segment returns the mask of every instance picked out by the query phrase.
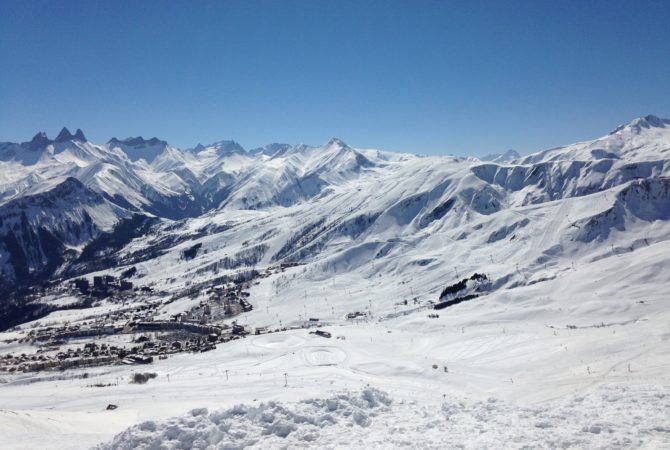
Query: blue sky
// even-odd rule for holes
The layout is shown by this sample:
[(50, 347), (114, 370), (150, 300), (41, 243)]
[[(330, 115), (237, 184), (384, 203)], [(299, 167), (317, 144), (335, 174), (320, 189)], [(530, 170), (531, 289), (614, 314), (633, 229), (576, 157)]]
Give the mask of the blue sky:
[(479, 155), (513, 148), (523, 153), (600, 136), (619, 124), (649, 113), (670, 118), (670, 1), (575, 1), (407, 1), (254, 1), (14, 1), (0, 0), (0, 140), (26, 141), (39, 129), (53, 137), (63, 125), (84, 130), (93, 142), (105, 142), (111, 137), (158, 136), (181, 148), (230, 137), (248, 148), (272, 142), (321, 144), (335, 135), (352, 145), (428, 154), (446, 153)]

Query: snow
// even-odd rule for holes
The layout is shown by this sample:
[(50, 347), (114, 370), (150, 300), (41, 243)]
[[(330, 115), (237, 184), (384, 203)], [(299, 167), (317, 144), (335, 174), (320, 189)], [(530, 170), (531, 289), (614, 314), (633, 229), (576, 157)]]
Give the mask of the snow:
[[(360, 443), (373, 448), (410, 446), (419, 440), (426, 448), (437, 448), (441, 442), (473, 448), (495, 448), (500, 441), (517, 447), (660, 448), (668, 445), (667, 423), (670, 349), (667, 345), (668, 301), (661, 286), (670, 284), (668, 272), (659, 269), (667, 264), (667, 245), (661, 243), (632, 252), (577, 265), (556, 275), (554, 279), (500, 292), (440, 312), (440, 319), (427, 319), (427, 311), (394, 317), (382, 300), (386, 292), (374, 297), (372, 312), (382, 320), (354, 324), (341, 319), (326, 327), (334, 335), (330, 340), (299, 330), (250, 337), (219, 346), (216, 350), (202, 354), (181, 355), (138, 369), (158, 372), (158, 378), (144, 385), (128, 384), (134, 368), (119, 366), (87, 370), (89, 378), (80, 380), (81, 371), (67, 371), (54, 380), (40, 375), (24, 375), (0, 386), (0, 401), (6, 411), (0, 422), (0, 446), (11, 449), (19, 441), (22, 446), (84, 448), (106, 441), (135, 423), (149, 421), (156, 424), (155, 433), (131, 429), (116, 442), (135, 445), (135, 438), (162, 440), (171, 425), (184, 423), (178, 418), (192, 408), (208, 408), (212, 413), (196, 420), (203, 425), (174, 430), (180, 435), (211, 437), (214, 417), (225, 417), (236, 404), (244, 404), (231, 429), (245, 429), (245, 438), (215, 434), (223, 442), (256, 442), (257, 448), (278, 445), (323, 447)], [(305, 415), (303, 399), (325, 399), (342, 395), (355, 398), (369, 386), (384, 391), (393, 403), (375, 416), (366, 412), (370, 422), (364, 431), (346, 417), (334, 416), (338, 423), (313, 431), (314, 424), (303, 422), (283, 440), (254, 422), (263, 412), (286, 411), (286, 416)], [(264, 310), (301, 313), (302, 301), (290, 303), (286, 298), (266, 299), (255, 291), (256, 307), (244, 320), (255, 324), (273, 319)], [(328, 306), (352, 303), (346, 296), (347, 285), (339, 295), (329, 279)], [(307, 312), (329, 316), (327, 309), (313, 306)], [(109, 402), (120, 406), (116, 411), (103, 411)], [(87, 385), (115, 383), (119, 384), (97, 389)], [(258, 403), (281, 402), (258, 410)], [(16, 428), (16, 414), (25, 428)], [(301, 440), (314, 433), (314, 441)], [(71, 314), (62, 320), (76, 320)]]
[(501, 154), (491, 154), (484, 156), (479, 159), (482, 161), (489, 161), (500, 164), (511, 163), (517, 159), (521, 158), (521, 155), (513, 149), (510, 149), (505, 152)]
[(158, 139), (154, 137), (148, 140), (143, 139), (141, 136), (134, 138), (128, 138), (121, 141), (113, 137), (107, 144), (110, 149), (119, 149), (128, 156), (129, 159), (133, 161), (143, 160), (148, 163), (153, 162), (155, 158), (165, 151), (165, 149), (168, 145), (167, 142)]
[[(586, 286), (573, 285), (578, 273), (564, 283), (573, 290), (563, 294), (556, 284), (550, 290), (565, 300), (561, 311), (544, 297), (537, 301), (538, 285), (529, 286), (519, 299), (503, 295), (494, 304), (464, 305), (435, 321), (420, 313), (379, 322), (330, 326), (334, 338), (328, 339), (308, 334), (306, 329), (252, 337), (220, 346), (207, 354), (182, 355), (141, 368), (116, 367), (87, 370), (89, 377), (81, 380), (81, 371), (50, 375), (24, 375), (0, 386), (3, 411), (0, 415), (0, 445), (4, 448), (86, 448), (104, 441), (118, 448), (139, 448), (142, 443), (158, 442), (166, 448), (188, 448), (200, 439), (210, 444), (249, 445), (253, 448), (299, 447), (336, 448), (358, 445), (371, 448), (440, 447), (496, 448), (504, 441), (507, 447), (662, 448), (668, 445), (667, 411), (670, 407), (667, 335), (663, 327), (669, 319), (664, 294), (640, 293), (648, 302), (617, 308), (588, 305), (573, 293), (603, 280), (581, 280)], [(131, 374), (139, 369), (158, 372), (158, 377), (145, 385), (128, 384)], [(617, 298), (605, 291), (601, 302), (609, 305), (629, 296), (626, 291)], [(120, 407), (115, 411), (103, 411), (110, 402)], [(363, 402), (366, 395), (378, 400), (376, 405)], [(113, 383), (108, 387), (87, 387), (96, 383)], [(632, 323), (612, 323), (638, 316)], [(195, 407), (197, 414), (182, 415)]]
[[(163, 448), (171, 449), (316, 448), (332, 449), (357, 447), (362, 448), (499, 448), (503, 442), (506, 448), (600, 448), (604, 449), (649, 448), (669, 442), (666, 435), (669, 431), (664, 413), (670, 405), (670, 397), (649, 386), (636, 386), (635, 388), (619, 387), (602, 388), (581, 396), (573, 396), (538, 407), (521, 408), (492, 398), (482, 401), (460, 401), (444, 397), (441, 404), (423, 405), (415, 401), (394, 402), (385, 392), (368, 387), (356, 393), (348, 392), (324, 399), (308, 399), (289, 404), (273, 401), (256, 405), (237, 405), (230, 409), (209, 412), (206, 408), (193, 409), (188, 415), (157, 422), (146, 421), (119, 434), (108, 445), (100, 445), (97, 449), (140, 449)], [(657, 412), (649, 417), (648, 411)]]
[(582, 161), (593, 159), (616, 159), (642, 161), (650, 161), (667, 159), (670, 148), (667, 141), (670, 137), (670, 120), (650, 115), (632, 121), (628, 124), (620, 126), (607, 135), (595, 140), (570, 145), (533, 154), (519, 160), (523, 164), (537, 163), (543, 161), (574, 160)]
[[(290, 328), (286, 331), (234, 340), (206, 353), (180, 354), (144, 367), (114, 366), (56, 372), (0, 375), (0, 448), (243, 448), (446, 448), (670, 448), (670, 347), (668, 343), (670, 264), (668, 123), (647, 116), (594, 141), (553, 149), (499, 164), (455, 157), (422, 157), (356, 149), (335, 138), (323, 146), (271, 146), (248, 154), (227, 141), (185, 152), (168, 146), (152, 162), (136, 161), (109, 147), (79, 142), (53, 144), (33, 167), (3, 160), (0, 175), (2, 206), (30, 194), (51, 192), (72, 175), (93, 192), (116, 193), (140, 209), (172, 196), (214, 195), (221, 190), (228, 192), (196, 217), (161, 221), (149, 234), (134, 239), (119, 252), (119, 261), (129, 261), (136, 251), (161, 248), (153, 257), (126, 264), (137, 266), (139, 285), (159, 287), (168, 296), (249, 267), (242, 262), (249, 249), (257, 249), (258, 270), (277, 266), (284, 258), (301, 264), (256, 280), (249, 290), (253, 310), (234, 319), (251, 327)], [(102, 303), (92, 309), (59, 311), (0, 335), (0, 353), (32, 352), (29, 342), (9, 342), (31, 327), (78, 322), (128, 306)], [(468, 282), (466, 291), (480, 296), (437, 312), (430, 308), (444, 288), (476, 274), (487, 274), (488, 280), (478, 291)], [(84, 209), (100, 227), (110, 227), (129, 210), (105, 202), (69, 210), (57, 203), (62, 215), (76, 222)], [(160, 307), (154, 318), (166, 318), (207, 299), (205, 292)], [(297, 328), (313, 316), (333, 338), (325, 338)], [(159, 374), (143, 386), (129, 383), (138, 370)], [(194, 259), (183, 259), (183, 250), (202, 244)], [(3, 173), (8, 164), (20, 170), (20, 176)], [(347, 320), (347, 313), (364, 312), (362, 319)], [(94, 272), (119, 274), (126, 262), (111, 271)], [(128, 336), (101, 337), (108, 343)], [(46, 210), (34, 207), (31, 218)], [(56, 229), (60, 215), (48, 223)]]
[(238, 405), (228, 410), (209, 413), (206, 408), (194, 409), (186, 416), (160, 423), (146, 421), (116, 437), (109, 446), (99, 446), (101, 450), (106, 448), (131, 449), (146, 449), (161, 446), (168, 448), (215, 448), (220, 447), (232, 449), (282, 447), (293, 447), (307, 444), (314, 445), (334, 436), (329, 428), (368, 427), (372, 418), (386, 411), (392, 401), (383, 393), (373, 389), (365, 389), (357, 395), (343, 394), (326, 399), (307, 399), (287, 407), (279, 402), (262, 403), (257, 406)]

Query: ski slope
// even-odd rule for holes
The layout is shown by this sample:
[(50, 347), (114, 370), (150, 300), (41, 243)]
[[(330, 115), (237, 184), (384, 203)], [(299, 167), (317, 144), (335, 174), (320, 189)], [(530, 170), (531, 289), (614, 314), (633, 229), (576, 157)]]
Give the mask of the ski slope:
[[(250, 328), (288, 329), (228, 342), (209, 352), (177, 355), (146, 366), (119, 365), (52, 372), (0, 374), (0, 447), (8, 448), (500, 448), (670, 448), (670, 300), (665, 289), (670, 283), (670, 126), (668, 121), (647, 115), (601, 138), (518, 158), (509, 154), (495, 163), (456, 157), (420, 157), (353, 148), (335, 138), (321, 147), (277, 145), (247, 152), (230, 140), (182, 152), (161, 141), (126, 140), (117, 146), (74, 143), (82, 151), (102, 151), (109, 162), (116, 158), (143, 182), (160, 179), (153, 192), (209, 200), (198, 214), (176, 219), (159, 216), (147, 233), (134, 237), (113, 253), (114, 267), (90, 269), (76, 276), (116, 275), (135, 266), (134, 282), (172, 295), (197, 286), (197, 293), (160, 307), (154, 317), (160, 321), (208, 299), (207, 290), (218, 278), (241, 271), (291, 265), (255, 280), (249, 290), (253, 310), (234, 319)], [(33, 328), (103, 316), (122, 306), (103, 303), (91, 309), (56, 312), (0, 334), (0, 353), (34, 353), (28, 342), (11, 341)], [(16, 207), (24, 188), (49, 193), (55, 176), (21, 184), (14, 175), (2, 177), (13, 200), (0, 205)], [(100, 172), (98, 158), (76, 160), (96, 168), (80, 184), (94, 193), (108, 189), (91, 181), (107, 173), (111, 193), (120, 172), (113, 162)], [(106, 199), (88, 212), (105, 211), (93, 222), (109, 228), (130, 210)], [(157, 199), (141, 189), (132, 203), (140, 209)], [(130, 383), (134, 372), (155, 372), (158, 376), (144, 384)], [(309, 318), (316, 318), (332, 338), (310, 334)], [(466, 296), (477, 296), (441, 310), (433, 310), (434, 303)], [(2, 164), (18, 165), (34, 176), (32, 166), (10, 159)], [(130, 159), (121, 146), (137, 144)], [(122, 176), (118, 189), (134, 189)], [(472, 281), (475, 274), (486, 275), (485, 281)], [(184, 258), (185, 251), (196, 248), (193, 257)]]
[[(333, 333), (331, 340), (310, 334), (304, 329), (245, 338), (202, 354), (176, 356), (146, 368), (159, 376), (145, 385), (129, 384), (131, 374), (144, 368), (121, 366), (88, 370), (88, 379), (79, 371), (18, 376), (0, 386), (2, 402), (0, 445), (4, 448), (86, 448), (110, 439), (125, 428), (146, 421), (113, 442), (120, 448), (136, 448), (142, 442), (159, 442), (170, 448), (185, 448), (165, 437), (186, 434), (222, 444), (264, 447), (283, 446), (349, 446), (356, 442), (373, 448), (413, 446), (417, 441), (426, 448), (437, 448), (445, 442), (470, 448), (497, 448), (502, 441), (511, 447), (624, 448), (665, 448), (670, 442), (668, 430), (670, 348), (668, 344), (670, 315), (663, 287), (668, 285), (667, 264), (667, 244), (657, 244), (634, 254), (598, 260), (546, 282), (491, 295), (486, 300), (470, 302), (441, 312), (438, 319), (427, 318), (428, 310), (396, 317), (390, 312), (375, 320), (353, 324), (339, 321), (325, 328)], [(284, 415), (321, 416), (329, 411), (303, 412), (302, 399), (325, 399), (343, 395), (349, 403), (370, 387), (381, 390), (392, 403), (365, 412), (364, 426), (340, 411), (326, 427), (293, 418), (289, 425), (279, 423)], [(231, 409), (239, 403), (260, 411), (241, 414), (217, 413), (220, 420), (243, 432), (244, 436), (217, 434), (211, 438), (212, 417), (201, 413), (193, 421), (207, 425), (177, 426), (175, 432), (166, 421), (200, 407), (214, 411)], [(275, 416), (258, 425), (258, 417), (267, 409)], [(116, 411), (104, 410), (109, 403), (120, 405)], [(262, 431), (273, 425), (279, 432)], [(87, 387), (96, 384), (113, 384), (106, 387)], [(346, 432), (347, 441), (337, 440)]]

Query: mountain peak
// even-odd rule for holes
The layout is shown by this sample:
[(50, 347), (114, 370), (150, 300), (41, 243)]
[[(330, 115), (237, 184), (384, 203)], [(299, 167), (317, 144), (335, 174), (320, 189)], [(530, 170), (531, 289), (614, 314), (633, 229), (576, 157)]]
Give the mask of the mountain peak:
[(108, 144), (114, 144), (118, 145), (120, 144), (131, 147), (140, 148), (151, 146), (163, 145), (163, 146), (167, 145), (167, 142), (156, 137), (149, 139), (144, 139), (141, 135), (136, 137), (129, 137), (125, 139), (121, 140), (117, 139), (116, 137), (112, 137), (108, 142)]
[(75, 136), (71, 134), (67, 127), (63, 127), (59, 134), (58, 135), (55, 140), (55, 142), (59, 143), (68, 141), (73, 139)]
[(664, 127), (668, 122), (668, 120), (665, 120), (654, 115), (648, 115), (644, 117), (645, 121), (658, 127)]
[(273, 143), (267, 145), (250, 150), (249, 153), (253, 155), (262, 154), (272, 157), (273, 156), (286, 151), (293, 147), (289, 144), (277, 143)]
[(621, 125), (608, 134), (612, 135), (625, 129), (629, 129), (637, 133), (641, 133), (642, 129), (659, 128), (663, 128), (670, 125), (670, 119), (662, 119), (657, 116), (653, 115), (646, 115), (646, 116), (637, 118), (625, 125)]
[(501, 163), (510, 162), (516, 159), (522, 158), (521, 156), (516, 150), (510, 149), (505, 152), (501, 154), (492, 154), (484, 156), (479, 159), (482, 161), (488, 161), (496, 163)]
[(330, 139), (326, 145), (326, 146), (330, 147), (331, 146), (348, 147), (348, 146), (345, 142), (338, 138), (334, 137)]
[(670, 121), (662, 119), (654, 115), (649, 115), (633, 120), (628, 126), (634, 127), (651, 128), (655, 127), (656, 128), (660, 128), (665, 127), (665, 125), (670, 123)]
[(116, 147), (121, 149), (132, 161), (137, 161), (143, 158), (146, 162), (150, 163), (159, 155), (165, 151), (169, 147), (167, 142), (156, 137), (147, 140), (140, 136), (135, 137), (131, 137), (121, 140), (114, 137), (107, 142), (108, 147), (112, 148)]
[(233, 140), (221, 140), (206, 146), (205, 148), (210, 148), (214, 149), (216, 154), (220, 156), (225, 154), (232, 153), (245, 153), (245, 150), (240, 144)]
[(44, 132), (38, 132), (32, 139), (31, 141), (27, 143), (31, 151), (32, 150), (37, 150), (42, 149), (53, 142), (46, 136), (48, 135)]
[(77, 129), (74, 135), (74, 139), (76, 139), (83, 142), (86, 142), (87, 140), (82, 130), (78, 128)]

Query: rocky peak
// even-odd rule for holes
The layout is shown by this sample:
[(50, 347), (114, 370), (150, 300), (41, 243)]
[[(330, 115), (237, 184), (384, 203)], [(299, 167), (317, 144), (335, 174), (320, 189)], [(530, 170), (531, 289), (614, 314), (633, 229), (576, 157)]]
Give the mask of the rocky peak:
[(64, 126), (58, 135), (55, 140), (55, 142), (59, 143), (66, 142), (72, 140), (75, 136), (71, 134), (69, 130), (65, 127)]

